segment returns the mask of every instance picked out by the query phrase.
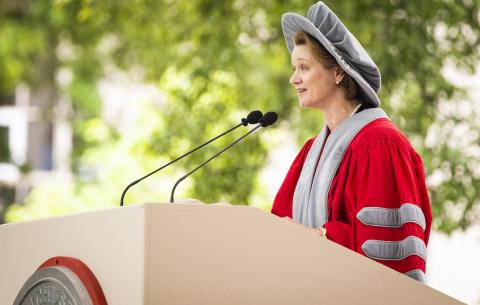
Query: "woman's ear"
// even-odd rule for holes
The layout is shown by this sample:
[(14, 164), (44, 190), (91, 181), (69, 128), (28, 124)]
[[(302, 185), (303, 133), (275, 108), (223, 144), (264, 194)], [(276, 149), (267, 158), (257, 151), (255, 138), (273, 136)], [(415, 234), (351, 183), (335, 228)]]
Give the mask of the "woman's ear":
[(335, 76), (335, 82), (338, 84), (343, 80), (345, 73), (343, 69), (341, 67), (337, 66), (334, 68)]

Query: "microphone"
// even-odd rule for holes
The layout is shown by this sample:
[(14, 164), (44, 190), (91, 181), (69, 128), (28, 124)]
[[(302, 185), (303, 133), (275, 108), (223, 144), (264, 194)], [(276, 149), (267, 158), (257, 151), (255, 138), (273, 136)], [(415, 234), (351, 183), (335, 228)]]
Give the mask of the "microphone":
[(246, 126), (249, 124), (255, 124), (260, 123), (264, 116), (261, 111), (256, 110), (249, 113), (246, 118), (242, 118), (240, 123), (230, 129), (211, 139), (197, 147), (191, 150), (170, 162), (158, 168), (144, 176), (132, 182), (123, 190), (120, 201), (120, 206), (123, 206), (124, 200), (125, 195), (129, 188), (130, 188), (141, 181), (161, 170), (174, 163), (187, 156), (210, 143), (230, 132), (241, 126)]
[(171, 192), (170, 203), (174, 203), (174, 194), (175, 190), (179, 183), (195, 172), (199, 169), (218, 156), (237, 143), (256, 130), (261, 127), (266, 127), (271, 125), (275, 123), (278, 119), (278, 115), (274, 112), (268, 112), (259, 120), (259, 124), (248, 132), (236, 140), (214, 155), (202, 163), (194, 169), (182, 177), (177, 181), (173, 187)]
[(247, 115), (247, 118), (242, 118), (241, 121), (243, 126), (247, 126), (249, 124), (257, 124), (263, 117), (263, 115), (261, 111), (256, 110), (251, 112)]
[(278, 117), (277, 113), (273, 112), (267, 112), (259, 121), (259, 122), (262, 127), (266, 127), (273, 124), (277, 121)]

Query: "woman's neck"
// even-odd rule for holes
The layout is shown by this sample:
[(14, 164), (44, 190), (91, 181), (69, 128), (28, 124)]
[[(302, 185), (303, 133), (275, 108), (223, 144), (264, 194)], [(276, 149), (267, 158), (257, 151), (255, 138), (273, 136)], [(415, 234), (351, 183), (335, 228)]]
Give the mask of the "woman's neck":
[(357, 100), (353, 101), (349, 101), (345, 99), (338, 99), (340, 100), (333, 101), (323, 110), (325, 117), (327, 125), (330, 131), (332, 131), (345, 119), (352, 115), (352, 113), (358, 105), (359, 103)]

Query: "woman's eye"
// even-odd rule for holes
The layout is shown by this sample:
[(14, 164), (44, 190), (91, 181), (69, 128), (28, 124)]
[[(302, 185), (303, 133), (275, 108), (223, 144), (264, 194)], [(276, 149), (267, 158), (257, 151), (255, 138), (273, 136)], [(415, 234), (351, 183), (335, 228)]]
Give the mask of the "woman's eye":
[[(302, 65), (298, 67), (299, 70), (304, 71), (308, 70), (308, 67), (304, 65)], [(297, 67), (293, 66), (292, 67), (292, 71), (296, 71), (297, 69)]]

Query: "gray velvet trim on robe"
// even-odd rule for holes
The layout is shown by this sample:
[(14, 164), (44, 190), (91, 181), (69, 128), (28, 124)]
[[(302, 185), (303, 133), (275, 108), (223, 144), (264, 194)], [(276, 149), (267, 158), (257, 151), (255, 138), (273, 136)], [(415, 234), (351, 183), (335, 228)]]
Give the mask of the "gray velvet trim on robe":
[[(380, 108), (373, 108), (365, 110), (343, 120), (333, 131), (326, 140), (327, 126), (324, 127), (320, 134), (315, 140), (307, 156), (294, 193), (293, 202), (293, 219), (298, 222), (309, 227), (318, 228), (322, 227), (327, 221), (328, 211), (327, 200), (329, 189), (346, 150), (353, 139), (361, 129), (374, 120), (382, 118), (388, 118), (384, 111)], [(320, 155), (323, 146), (325, 146), (321, 155)]]

